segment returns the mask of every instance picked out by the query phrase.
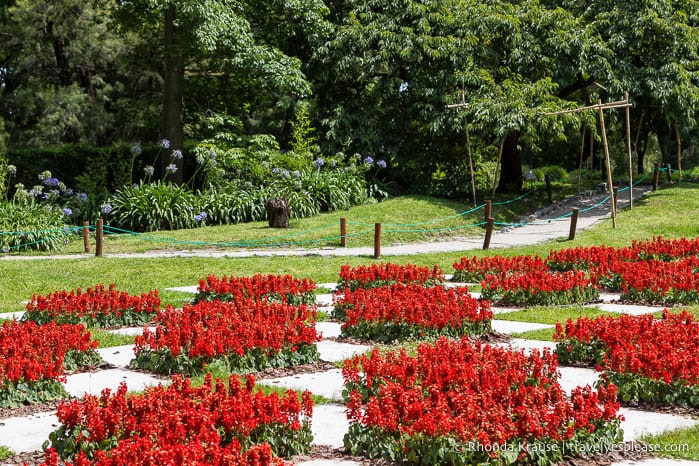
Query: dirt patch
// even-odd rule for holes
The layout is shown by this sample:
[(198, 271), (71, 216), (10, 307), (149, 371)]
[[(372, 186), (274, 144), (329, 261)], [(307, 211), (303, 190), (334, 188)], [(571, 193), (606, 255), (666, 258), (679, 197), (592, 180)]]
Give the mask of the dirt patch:
[(71, 398), (65, 398), (67, 399), (47, 402), (24, 405), (17, 408), (0, 408), (0, 425), (2, 425), (2, 420), (13, 417), (23, 417), (40, 413), (55, 411), (60, 403)]
[(279, 368), (269, 368), (259, 371), (251, 373), (257, 381), (263, 381), (266, 379), (270, 379), (310, 373), (324, 372), (333, 369), (337, 369), (337, 367), (332, 363), (324, 361), (320, 361), (315, 363)]

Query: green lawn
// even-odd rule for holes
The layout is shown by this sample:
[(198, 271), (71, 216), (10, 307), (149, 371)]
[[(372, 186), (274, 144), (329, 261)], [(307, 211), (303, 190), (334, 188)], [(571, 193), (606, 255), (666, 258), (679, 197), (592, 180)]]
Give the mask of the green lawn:
[[(309, 277), (320, 283), (337, 281), (341, 264), (355, 265), (375, 263), (371, 257), (287, 257), (257, 256), (245, 258), (141, 258), (91, 257), (67, 260), (46, 258), (42, 260), (0, 260), (0, 312), (18, 311), (24, 308), (23, 302), (36, 293), (45, 294), (56, 290), (82, 288), (99, 283), (113, 283), (120, 289), (135, 294), (158, 288), (165, 304), (181, 305), (192, 295), (164, 290), (168, 287), (194, 285), (207, 274), (250, 275), (255, 273), (290, 274), (297, 277)], [(645, 240), (659, 235), (670, 238), (699, 236), (699, 224), (695, 221), (699, 207), (699, 184), (679, 183), (636, 201), (634, 211), (620, 211), (617, 228), (613, 229), (609, 219), (603, 221), (590, 230), (578, 233), (575, 241), (560, 240), (545, 244), (500, 250), (475, 250), (458, 253), (418, 254), (411, 256), (382, 257), (382, 261), (430, 266), (437, 264), (447, 273), (453, 273), (452, 264), (464, 256), (538, 254), (544, 257), (552, 249), (603, 244), (613, 246), (629, 245), (632, 240)], [(447, 235), (468, 236), (482, 233), (482, 229), (460, 230), (458, 226), (481, 220), (482, 210), (472, 217), (457, 216), (473, 206), (424, 197), (406, 197), (304, 220), (293, 222), (291, 230), (273, 234), (286, 235), (315, 229), (309, 236), (315, 241), (328, 235), (336, 237), (326, 242), (314, 242), (313, 246), (338, 245), (339, 218), (343, 216), (356, 223), (350, 224), (350, 234), (375, 222), (413, 224), (453, 216), (447, 221), (397, 229), (421, 229), (413, 232), (386, 232), (383, 243), (421, 241)], [(271, 231), (262, 223), (160, 233), (162, 237), (174, 238), (183, 243), (157, 242), (143, 238), (109, 237), (105, 247), (105, 252), (138, 251), (167, 248), (194, 249), (187, 241), (231, 241), (257, 239), (272, 235)], [(591, 317), (608, 314), (600, 310), (570, 306), (559, 308), (538, 307), (496, 316), (500, 319), (550, 323), (584, 315)], [(662, 448), (669, 450), (678, 442), (699, 446), (699, 428), (687, 429), (651, 439)], [(526, 211), (535, 211), (533, 199), (515, 208), (515, 203), (497, 207), (494, 212), (499, 221), (512, 221)], [(95, 332), (103, 347), (133, 341)], [(374, 235), (367, 233), (366, 237), (350, 237), (349, 246), (370, 245)], [(518, 335), (534, 339), (551, 339), (552, 329)], [(676, 457), (699, 459), (696, 453), (689, 452)], [(78, 253), (81, 243), (77, 242), (68, 248)], [(690, 310), (697, 313), (699, 306), (690, 306)]]

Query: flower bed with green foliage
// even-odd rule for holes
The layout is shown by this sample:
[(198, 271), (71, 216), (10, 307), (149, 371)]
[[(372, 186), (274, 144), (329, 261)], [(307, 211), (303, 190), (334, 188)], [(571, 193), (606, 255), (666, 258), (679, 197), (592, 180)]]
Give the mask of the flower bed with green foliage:
[(45, 325), (38, 325), (32, 322), (4, 321), (0, 327), (0, 408), (14, 408), (22, 405), (66, 398), (67, 394), (61, 382), (65, 380), (65, 372), (93, 366), (102, 362), (101, 358), (95, 350), (98, 344), (83, 325), (62, 325), (51, 322)]
[(352, 291), (362, 288), (368, 288), (381, 287), (397, 283), (431, 286), (439, 285), (444, 282), (444, 273), (436, 265), (431, 268), (418, 266), (411, 264), (400, 265), (389, 263), (352, 267), (346, 264), (341, 267), (337, 290), (348, 289)]
[(35, 322), (41, 324), (51, 322), (76, 324), (81, 323), (89, 327), (108, 327), (140, 326), (152, 321), (160, 308), (161, 302), (157, 289), (140, 295), (130, 295), (125, 292), (117, 290), (115, 285), (111, 284), (107, 287), (101, 284), (88, 288), (84, 291), (80, 288), (70, 291), (58, 291), (45, 295), (33, 295), (27, 304), (23, 320)]
[(441, 286), (428, 287), (417, 284), (394, 283), (393, 285), (366, 289), (360, 288), (354, 291), (346, 289), (342, 297), (335, 299), (333, 316), (345, 321), (342, 327), (342, 335), (363, 339), (385, 342), (415, 338), (433, 338), (441, 335), (459, 338), (464, 335), (480, 335), (491, 331), (490, 323), (493, 315), (487, 300), (480, 302), (471, 296), (467, 287), (446, 289)]
[(316, 286), (313, 281), (305, 278), (297, 279), (289, 275), (267, 275), (257, 274), (251, 277), (216, 277), (210, 274), (204, 279), (200, 279), (196, 294), (193, 302), (220, 300), (224, 302), (239, 302), (247, 300), (266, 300), (272, 302), (281, 302), (293, 305), (303, 304), (310, 305), (315, 305), (315, 292)]
[(699, 325), (687, 311), (676, 314), (664, 310), (662, 320), (654, 319), (652, 315), (636, 316), (602, 317), (594, 319), (581, 318), (576, 321), (568, 320), (565, 327), (557, 323), (554, 339), (558, 341), (556, 353), (561, 364), (576, 364), (593, 365), (603, 374), (600, 380), (600, 386), (614, 385), (618, 387), (620, 400), (626, 402), (639, 401), (651, 403), (689, 405), (699, 408)]
[(560, 305), (595, 301), (599, 296), (599, 291), (593, 285), (585, 272), (572, 271), (556, 272), (541, 270), (532, 270), (526, 272), (491, 274), (487, 275), (482, 282), (482, 297), (502, 304), (531, 306), (540, 305)]
[(344, 443), (349, 452), (371, 458), (382, 457), (393, 462), (425, 465), (446, 464), (461, 465), (484, 464), (550, 464), (562, 461), (564, 456), (607, 451), (622, 439), (614, 386), (593, 391), (590, 387), (576, 387), (568, 398), (558, 382), (557, 362), (554, 355), (535, 351), (528, 355), (512, 350), (473, 343), (467, 339), (453, 340), (441, 338), (434, 344), (419, 344), (416, 356), (409, 356), (405, 351), (381, 353), (377, 350), (368, 355), (360, 355), (346, 361), (343, 370), (346, 388), (344, 393), (350, 427)]
[(202, 386), (193, 388), (189, 380), (174, 377), (171, 385), (148, 388), (143, 394), (129, 395), (123, 383), (113, 395), (108, 389), (99, 396), (87, 395), (81, 399), (62, 403), (56, 412), (61, 426), (50, 435), (44, 447), (49, 447), (44, 465), (57, 466), (60, 460), (66, 460), (65, 465), (85, 466), (92, 465), (130, 466), (136, 464), (163, 465), (236, 465), (245, 466), (285, 464), (278, 457), (310, 453), (312, 436), (310, 424), (313, 406), (310, 392), (304, 392), (300, 401), (298, 392), (290, 391), (280, 397), (277, 393), (266, 395), (254, 390), (254, 378), (249, 377), (243, 385), (236, 375), (229, 378), (227, 384), (219, 379), (213, 381), (209, 374)]
[(178, 309), (170, 307), (156, 313), (156, 330), (144, 329), (143, 335), (135, 337), (135, 348), (136, 358), (130, 363), (134, 367), (167, 374), (176, 373), (191, 374), (200, 372), (207, 365), (221, 365), (229, 371), (243, 373), (255, 371), (270, 367), (282, 367), (317, 362), (319, 357), (315, 343), (319, 338), (315, 330), (316, 312), (304, 306), (292, 306), (287, 304), (256, 301), (249, 299), (234, 302), (204, 301)]

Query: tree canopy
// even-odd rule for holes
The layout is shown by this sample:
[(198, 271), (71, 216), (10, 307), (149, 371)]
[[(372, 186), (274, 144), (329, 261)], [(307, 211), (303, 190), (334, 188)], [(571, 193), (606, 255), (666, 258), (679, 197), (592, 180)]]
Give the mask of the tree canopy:
[[(692, 0), (597, 1), (547, 0), (261, 0), (104, 0), (47, 2), (39, 0), (9, 0), (0, 7), (0, 148), (27, 148), (69, 143), (104, 145), (162, 140), (170, 142), (158, 170), (175, 181), (181, 181), (184, 161), (171, 153), (185, 150), (185, 142), (206, 140), (216, 131), (215, 122), (234, 122), (227, 130), (246, 135), (267, 134), (274, 136), (282, 149), (291, 148), (291, 126), (301, 103), (311, 119), (313, 150), (320, 154), (359, 154), (389, 161), (391, 177), (405, 189), (451, 196), (467, 196), (465, 124), (469, 130), (477, 167), (484, 173), (500, 159), (502, 166), (498, 189), (513, 192), (522, 189), (522, 165), (558, 164), (572, 169), (577, 163), (583, 126), (587, 134), (597, 134), (594, 112), (549, 116), (553, 112), (621, 98), (628, 91), (632, 104), (633, 151), (637, 156), (636, 170), (645, 171), (646, 153), (653, 142), (666, 161), (680, 144), (690, 156), (698, 134), (695, 130), (699, 98), (699, 4)], [(611, 113), (610, 137), (622, 146), (625, 139), (618, 115)], [(448, 107), (463, 100), (460, 110)]]

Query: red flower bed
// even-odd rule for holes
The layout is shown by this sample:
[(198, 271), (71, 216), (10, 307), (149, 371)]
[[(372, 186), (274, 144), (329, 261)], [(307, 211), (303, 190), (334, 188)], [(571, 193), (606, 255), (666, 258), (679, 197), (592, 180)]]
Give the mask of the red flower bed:
[(73, 291), (58, 291), (45, 296), (39, 295), (33, 295), (26, 307), (24, 320), (29, 320), (39, 323), (46, 323), (52, 321), (60, 323), (83, 323), (89, 326), (107, 327), (141, 325), (151, 321), (160, 307), (161, 303), (157, 290), (152, 291), (136, 296), (117, 290), (113, 283), (109, 287), (99, 284), (94, 287), (88, 287), (85, 292), (79, 288)]
[(469, 258), (462, 257), (459, 262), (453, 264), (455, 271), (453, 278), (454, 281), (465, 282), (481, 282), (487, 275), (494, 274), (502, 274), (507, 275), (511, 273), (520, 273), (528, 271), (546, 270), (548, 266), (537, 256), (521, 256), (505, 257), (501, 256), (485, 257), (480, 258), (475, 257)]
[(509, 464), (516, 460), (553, 462), (561, 460), (564, 448), (572, 450), (587, 441), (586, 447), (601, 447), (603, 439), (615, 443), (621, 439), (614, 386), (596, 392), (587, 387), (574, 389), (569, 400), (558, 383), (556, 356), (547, 352), (530, 354), (471, 342), (467, 339), (457, 340), (440, 339), (434, 345), (420, 344), (416, 356), (408, 356), (404, 350), (382, 354), (375, 350), (369, 355), (357, 356), (345, 362), (343, 369), (346, 387), (347, 416), (351, 423), (344, 447), (351, 452), (372, 457), (384, 456), (400, 463), (403, 459), (416, 464), (454, 464), (461, 465), (505, 461)]
[(335, 300), (335, 316), (347, 321), (342, 326), (343, 335), (385, 341), (414, 337), (427, 337), (441, 335), (460, 337), (465, 334), (474, 335), (490, 332), (490, 324), (493, 314), (487, 301), (480, 302), (471, 296), (466, 287), (447, 289), (441, 286), (429, 287), (418, 285), (408, 285), (399, 283), (384, 287), (368, 289), (345, 290), (344, 296)]
[(311, 279), (296, 279), (289, 275), (267, 275), (257, 274), (251, 277), (216, 277), (210, 274), (204, 279), (200, 279), (195, 302), (216, 300), (227, 301), (238, 301), (251, 299), (255, 300), (266, 299), (270, 301), (284, 302), (288, 304), (304, 304), (313, 305), (315, 301), (315, 293), (316, 285)]
[(235, 375), (229, 378), (227, 386), (221, 379), (213, 383), (210, 375), (201, 387), (192, 387), (189, 380), (174, 377), (171, 385), (148, 388), (144, 394), (127, 396), (127, 389), (123, 383), (113, 395), (106, 389), (100, 397), (88, 395), (81, 399), (63, 403), (58, 408), (57, 415), (61, 425), (50, 437), (51, 447), (45, 465), (58, 465), (58, 459), (74, 459), (74, 465), (181, 465), (276, 465), (284, 463), (273, 455), (287, 456), (310, 452), (312, 403), (310, 393), (305, 391), (300, 401), (298, 393), (290, 390), (283, 397), (277, 394), (265, 395), (258, 391), (253, 393), (254, 379), (249, 376), (244, 386)]
[(603, 383), (613, 383), (619, 387), (620, 398), (625, 401), (638, 400), (653, 402), (679, 402), (699, 406), (699, 326), (692, 315), (684, 311), (677, 315), (665, 310), (661, 321), (650, 315), (638, 316), (601, 317), (595, 319), (581, 318), (574, 322), (569, 319), (564, 328), (559, 322), (554, 338), (559, 341), (556, 352), (561, 363), (595, 364), (599, 370), (605, 371)]
[(679, 303), (699, 303), (699, 238), (669, 240), (659, 237), (647, 241), (635, 242), (629, 247), (617, 248), (604, 246), (582, 247), (553, 251), (543, 260), (535, 256), (463, 258), (455, 265), (454, 281), (479, 281), (483, 284), (484, 298), (516, 305), (547, 305), (589, 301), (598, 298), (596, 289), (622, 290), (624, 300), (672, 304)]
[(395, 283), (414, 284), (426, 286), (433, 286), (443, 283), (444, 279), (444, 273), (436, 265), (431, 268), (417, 266), (412, 264), (400, 265), (389, 263), (383, 263), (379, 264), (372, 264), (368, 266), (351, 267), (350, 265), (342, 265), (340, 273), (340, 277), (337, 289), (344, 289), (355, 290), (361, 288), (369, 288), (385, 286)]
[(65, 380), (65, 370), (73, 370), (88, 364), (93, 364), (101, 359), (94, 350), (99, 345), (83, 325), (60, 325), (52, 322), (45, 325), (38, 325), (32, 322), (4, 321), (0, 327), (0, 407), (15, 407), (23, 404), (61, 398), (67, 395), (60, 382)]
[(522, 305), (556, 305), (580, 302), (589, 302), (598, 298), (599, 292), (593, 285), (585, 272), (575, 271), (555, 272), (546, 270), (534, 269), (526, 272), (504, 272), (486, 275), (482, 283), (482, 297), (505, 304)]
[(685, 303), (699, 303), (699, 258), (693, 257), (678, 261), (668, 262), (653, 260), (647, 260), (631, 263), (619, 263), (612, 271), (620, 276), (622, 294), (621, 299), (654, 303), (668, 304)]
[(269, 366), (300, 364), (317, 361), (318, 353), (314, 343), (319, 339), (315, 329), (316, 313), (305, 306), (292, 306), (287, 304), (248, 300), (239, 302), (203, 301), (194, 305), (186, 305), (180, 310), (169, 307), (157, 313), (155, 321), (157, 325), (155, 332), (145, 328), (143, 335), (136, 337), (136, 359), (131, 363), (138, 367), (164, 373), (179, 372), (188, 373), (195, 372), (215, 359), (222, 360), (234, 371), (254, 371)]

